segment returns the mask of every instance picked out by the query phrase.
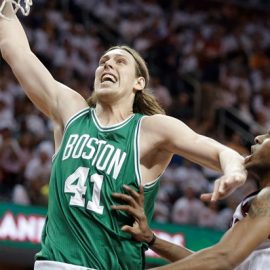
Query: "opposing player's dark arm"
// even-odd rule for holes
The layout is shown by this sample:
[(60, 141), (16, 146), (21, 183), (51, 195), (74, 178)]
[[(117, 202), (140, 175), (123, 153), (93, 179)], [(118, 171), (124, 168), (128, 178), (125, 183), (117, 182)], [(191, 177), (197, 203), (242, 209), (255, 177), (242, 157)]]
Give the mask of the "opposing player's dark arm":
[(197, 270), (228, 270), (233, 269), (238, 265), (262, 242), (267, 239), (270, 233), (270, 187), (262, 190), (253, 201), (249, 213), (244, 219), (240, 221), (226, 233), (219, 243), (207, 249), (198, 252), (184, 259), (169, 265), (163, 267), (155, 268), (161, 270), (171, 270), (175, 269), (180, 270), (190, 270), (188, 269)]
[(165, 259), (171, 262), (176, 262), (174, 261), (180, 260), (192, 254), (193, 252), (183, 247), (172, 243), (165, 240), (161, 239), (157, 237), (156, 241), (155, 242), (150, 248), (154, 251), (159, 255)]
[[(135, 191), (128, 186), (124, 186), (124, 188), (128, 194), (114, 193), (112, 196), (119, 199), (129, 204), (115, 205), (111, 206), (115, 210), (120, 210), (125, 211), (131, 215), (135, 218), (135, 223), (131, 226), (123, 226), (121, 230), (131, 233), (136, 240), (148, 243), (153, 239), (153, 233), (148, 225), (146, 216), (144, 212), (144, 191), (141, 185), (138, 192)], [(169, 261), (173, 262), (181, 259), (191, 254), (191, 251), (183, 247), (174, 244), (160, 238), (156, 237), (156, 239), (150, 248), (161, 256)]]

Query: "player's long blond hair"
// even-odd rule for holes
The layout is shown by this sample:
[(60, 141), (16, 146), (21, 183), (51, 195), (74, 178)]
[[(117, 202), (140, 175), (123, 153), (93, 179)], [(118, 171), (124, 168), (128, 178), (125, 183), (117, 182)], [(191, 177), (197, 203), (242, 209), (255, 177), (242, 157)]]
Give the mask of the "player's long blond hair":
[[(133, 49), (127, 46), (114, 46), (108, 49), (105, 53), (115, 49), (119, 49), (127, 51), (128, 53), (132, 55), (136, 63), (136, 76), (145, 78), (145, 88), (141, 91), (137, 91), (134, 101), (133, 106), (133, 113), (140, 113), (145, 115), (164, 114), (166, 113), (159, 104), (149, 88), (148, 87), (150, 78), (148, 69), (146, 64), (144, 60), (140, 55), (140, 54)], [(94, 92), (88, 99), (87, 101), (90, 107), (96, 106), (97, 98)]]

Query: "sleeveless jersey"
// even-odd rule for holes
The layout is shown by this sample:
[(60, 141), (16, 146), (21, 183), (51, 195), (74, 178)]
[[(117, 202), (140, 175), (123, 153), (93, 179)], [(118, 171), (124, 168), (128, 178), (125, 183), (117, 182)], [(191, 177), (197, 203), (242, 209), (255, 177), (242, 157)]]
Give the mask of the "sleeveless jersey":
[[(268, 238), (261, 243), (239, 266), (234, 269), (236, 270), (268, 270), (270, 266), (270, 242), (269, 238)], [(245, 198), (238, 206), (235, 211), (233, 218), (232, 226), (237, 222), (245, 217), (247, 214), (251, 205), (252, 201), (256, 196), (259, 192), (260, 191), (255, 191), (257, 192), (252, 193)]]
[[(142, 114), (134, 114), (124, 121), (118, 124), (106, 127), (102, 126), (97, 119), (94, 109), (88, 108), (79, 112), (69, 120), (66, 126), (61, 145), (53, 160), (49, 191), (48, 213), (42, 235), (42, 249), (36, 256), (36, 260), (42, 261), (46, 260), (80, 266), (92, 269), (135, 270), (144, 269), (144, 252), (147, 245), (133, 240), (130, 234), (120, 231), (123, 225), (132, 225), (134, 220), (131, 216), (122, 211), (111, 210), (111, 205), (122, 203), (111, 196), (113, 192), (124, 192), (123, 184), (131, 186), (134, 190), (138, 190), (141, 180), (139, 153), (139, 133)], [(148, 220), (152, 218), (155, 198), (159, 185), (159, 179), (145, 187), (145, 210)]]

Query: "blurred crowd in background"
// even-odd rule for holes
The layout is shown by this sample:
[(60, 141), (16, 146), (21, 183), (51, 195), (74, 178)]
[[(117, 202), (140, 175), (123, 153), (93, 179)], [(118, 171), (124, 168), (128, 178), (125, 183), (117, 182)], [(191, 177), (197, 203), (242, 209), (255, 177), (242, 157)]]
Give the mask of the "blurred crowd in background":
[[(86, 98), (91, 94), (95, 71), (99, 58), (110, 46), (118, 44), (127, 44), (139, 51), (147, 62), (152, 77), (151, 86), (155, 95), (168, 114), (179, 119), (196, 131), (209, 136), (235, 149), (244, 156), (248, 154), (250, 145), (255, 135), (267, 131), (270, 125), (270, 19), (266, 11), (215, 1), (169, 1), (147, 0), (126, 1), (122, 0), (49, 0), (36, 0), (29, 17), (22, 19), (33, 50), (57, 80), (75, 89)], [(52, 141), (52, 123), (34, 108), (19, 86), (7, 65), (0, 60), (0, 200), (21, 204), (46, 206), (48, 197), (48, 184), (54, 147)], [(195, 225), (224, 230), (229, 226), (233, 210), (242, 198), (257, 188), (255, 180), (250, 177), (246, 184), (226, 199), (217, 203), (204, 204), (199, 198), (199, 194), (213, 190), (213, 181), (221, 174), (201, 167), (179, 157), (174, 157), (171, 164), (162, 177), (160, 190), (156, 201), (154, 219), (158, 222)]]

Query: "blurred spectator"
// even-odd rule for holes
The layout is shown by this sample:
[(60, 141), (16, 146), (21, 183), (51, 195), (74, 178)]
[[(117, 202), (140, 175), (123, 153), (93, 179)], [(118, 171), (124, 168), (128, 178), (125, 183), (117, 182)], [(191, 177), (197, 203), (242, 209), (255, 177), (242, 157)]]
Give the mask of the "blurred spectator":
[(0, 126), (0, 134), (1, 138), (0, 151), (0, 168), (4, 178), (2, 181), (2, 188), (1, 186), (2, 191), (9, 195), (10, 195), (14, 186), (21, 181), (21, 177), (20, 173), (23, 168), (23, 161), (22, 152), (18, 142), (14, 139), (12, 135), (13, 131), (12, 127), (12, 123), (8, 123), (2, 122)]
[(45, 142), (40, 143), (37, 149), (36, 154), (29, 162), (26, 168), (25, 173), (26, 184), (28, 192), (30, 199), (33, 204), (43, 205), (47, 205), (47, 187), (49, 182), (51, 167), (51, 158), (54, 151), (52, 142), (48, 141), (43, 141)]
[(195, 193), (192, 187), (187, 187), (184, 193), (184, 196), (177, 200), (174, 205), (172, 211), (172, 222), (178, 224), (190, 224), (197, 225), (198, 223), (198, 217), (201, 211), (203, 210), (204, 206), (202, 202), (197, 198)]
[(199, 166), (195, 165), (191, 162), (185, 159), (182, 165), (182, 166), (177, 167), (174, 172), (174, 175), (175, 181), (180, 188), (184, 191), (189, 188), (193, 188), (192, 189), (196, 194), (200, 194), (206, 192), (208, 192), (209, 187), (209, 183), (202, 172)]
[(190, 94), (187, 93), (183, 91), (179, 93), (174, 100), (169, 110), (169, 114), (174, 117), (186, 123), (194, 117), (194, 111), (192, 101)]
[(198, 214), (198, 225), (202, 227), (214, 228), (216, 224), (218, 215), (218, 211), (217, 204), (216, 202), (208, 202), (210, 203), (205, 203), (205, 205)]
[(242, 138), (239, 133), (235, 132), (232, 132), (231, 136), (228, 139), (228, 143), (226, 145), (231, 148), (235, 150), (243, 156), (247, 156), (249, 152), (249, 151), (246, 146), (245, 146)]
[(167, 113), (170, 107), (172, 103), (172, 98), (168, 89), (166, 86), (162, 85), (160, 79), (157, 77), (152, 77), (151, 80), (151, 87), (155, 96), (160, 104), (165, 110)]
[(231, 224), (233, 215), (235, 209), (233, 205), (233, 208), (228, 205), (227, 201), (224, 200), (218, 203), (218, 211), (215, 223), (213, 227), (214, 228), (218, 230), (222, 230), (223, 231), (228, 230)]

